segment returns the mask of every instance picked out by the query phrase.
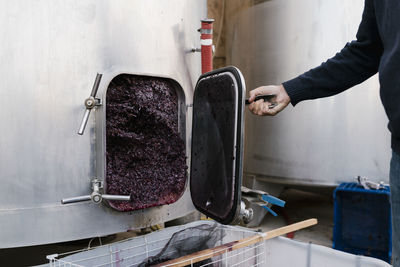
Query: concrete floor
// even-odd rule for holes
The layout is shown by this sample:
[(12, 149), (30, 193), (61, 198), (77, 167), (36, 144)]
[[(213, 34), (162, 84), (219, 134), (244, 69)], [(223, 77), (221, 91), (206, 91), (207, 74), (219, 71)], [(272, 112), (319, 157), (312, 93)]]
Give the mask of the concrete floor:
[(323, 245), (328, 247), (332, 247), (333, 219), (333, 205), (332, 194), (318, 194), (292, 189), (288, 189), (281, 194), (280, 198), (286, 201), (285, 208), (273, 208), (278, 214), (277, 218), (268, 213), (259, 227), (263, 232), (284, 226), (290, 223), (293, 223), (312, 218), (318, 218), (318, 225), (295, 232), (293, 239), (305, 242), (311, 242), (315, 244)]
[[(323, 245), (330, 247), (332, 246), (333, 210), (332, 194), (318, 194), (290, 189), (283, 192), (280, 198), (284, 199), (287, 202), (285, 208), (273, 208), (278, 214), (277, 218), (268, 214), (257, 229), (261, 229), (262, 231), (266, 231), (280, 227), (292, 223), (311, 218), (317, 218), (319, 221), (318, 225), (299, 231), (294, 234), (294, 239), (306, 242), (310, 242)], [(88, 239), (84, 240), (39, 246), (0, 250), (0, 261), (3, 266), (24, 266), (37, 265), (47, 263), (46, 255), (71, 251), (88, 247), (89, 243), (92, 247), (100, 245), (99, 238), (95, 238), (91, 241)], [(101, 239), (102, 244), (118, 241), (141, 234), (140, 231), (131, 231), (109, 236)]]

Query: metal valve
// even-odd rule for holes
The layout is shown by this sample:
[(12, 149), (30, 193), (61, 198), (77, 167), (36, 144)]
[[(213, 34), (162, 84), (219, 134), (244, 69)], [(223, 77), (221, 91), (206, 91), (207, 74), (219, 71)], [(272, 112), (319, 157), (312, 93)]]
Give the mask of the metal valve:
[(109, 200), (120, 201), (131, 201), (131, 197), (129, 196), (119, 195), (115, 195), (101, 194), (99, 190), (103, 188), (101, 181), (96, 178), (92, 180), (92, 188), (93, 192), (89, 195), (75, 197), (67, 198), (62, 199), (61, 202), (63, 204), (67, 204), (86, 201), (91, 201), (97, 204), (101, 203), (103, 199)]
[(84, 102), (86, 109), (80, 126), (78, 132), (79, 135), (83, 135), (84, 132), (88, 121), (91, 110), (96, 106), (100, 106), (101, 104), (101, 100), (97, 98), (96, 97), (96, 96), (98, 89), (102, 76), (102, 74), (97, 73), (95, 81), (89, 98), (87, 98)]
[(246, 224), (247, 224), (253, 219), (254, 215), (253, 209), (251, 208), (246, 208), (245, 202), (241, 201), (241, 205), (239, 215), (240, 219)]

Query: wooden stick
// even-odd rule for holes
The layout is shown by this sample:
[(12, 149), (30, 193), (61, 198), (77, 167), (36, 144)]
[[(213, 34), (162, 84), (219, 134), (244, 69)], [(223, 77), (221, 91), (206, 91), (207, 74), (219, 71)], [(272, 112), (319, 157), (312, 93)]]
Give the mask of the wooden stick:
[(176, 259), (170, 260), (153, 266), (157, 267), (166, 266), (180, 267), (199, 262), (219, 255), (258, 243), (282, 235), (318, 224), (317, 219), (310, 219), (303, 221), (279, 228), (263, 233), (259, 234), (239, 240), (223, 244), (219, 246), (213, 248), (207, 249), (190, 254)]

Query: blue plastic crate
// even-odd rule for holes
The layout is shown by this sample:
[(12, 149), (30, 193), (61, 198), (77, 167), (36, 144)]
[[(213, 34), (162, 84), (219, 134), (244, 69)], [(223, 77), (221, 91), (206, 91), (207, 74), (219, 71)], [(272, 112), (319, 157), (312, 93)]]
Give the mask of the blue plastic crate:
[(390, 263), (392, 246), (391, 225), (390, 191), (389, 187), (379, 190), (365, 189), (356, 183), (341, 183), (335, 190), (333, 194), (334, 200), (334, 219), (333, 242), (333, 248), (343, 251), (359, 255), (364, 255), (378, 258)]

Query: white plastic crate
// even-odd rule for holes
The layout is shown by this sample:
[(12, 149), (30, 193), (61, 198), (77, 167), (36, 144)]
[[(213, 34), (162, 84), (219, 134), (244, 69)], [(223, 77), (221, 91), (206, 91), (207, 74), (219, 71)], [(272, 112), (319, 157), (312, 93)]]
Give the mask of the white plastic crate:
[[(353, 255), (322, 246), (295, 241), (281, 237), (268, 240), (237, 250), (229, 251), (229, 248), (225, 248), (222, 255), (212, 258), (210, 262), (201, 266), (260, 266), (283, 267), (335, 267), (339, 266), (344, 267), (387, 267), (392, 266), (385, 262), (374, 258)], [(159, 253), (164, 247), (174, 233), (187, 228), (194, 227), (204, 224), (213, 225), (215, 222), (207, 221), (198, 221), (184, 225), (167, 228), (144, 236), (136, 237), (119, 242), (94, 248), (92, 249), (69, 253), (49, 255), (50, 266), (69, 266), (73, 267), (84, 266), (98, 267), (109, 266), (116, 266), (120, 267), (129, 266), (136, 267), (146, 259)], [(233, 226), (218, 225), (216, 229), (223, 232), (224, 236), (222, 239), (217, 241), (216, 246), (248, 237), (257, 235), (257, 233), (246, 228)], [(189, 266), (193, 266), (190, 261), (183, 262)]]

